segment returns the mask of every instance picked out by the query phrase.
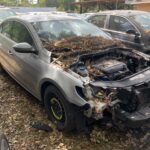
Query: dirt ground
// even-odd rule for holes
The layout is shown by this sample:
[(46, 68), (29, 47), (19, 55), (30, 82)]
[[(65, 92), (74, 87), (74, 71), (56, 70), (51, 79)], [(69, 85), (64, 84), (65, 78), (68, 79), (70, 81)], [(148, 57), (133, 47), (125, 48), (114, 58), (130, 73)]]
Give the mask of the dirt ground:
[[(4, 72), (0, 74), (0, 128), (7, 136), (12, 150), (82, 150), (131, 150), (150, 150), (150, 146), (146, 145), (150, 140), (150, 133), (147, 128), (146, 132), (137, 130), (135, 131), (131, 130), (125, 131), (119, 131), (114, 128), (102, 127), (98, 125), (93, 125), (93, 129), (90, 134), (80, 133), (74, 132), (66, 134), (61, 132), (58, 132), (48, 119), (43, 107), (38, 101), (21, 87)], [(39, 122), (47, 124), (53, 128), (53, 131), (48, 133), (32, 128), (30, 124), (34, 122)]]

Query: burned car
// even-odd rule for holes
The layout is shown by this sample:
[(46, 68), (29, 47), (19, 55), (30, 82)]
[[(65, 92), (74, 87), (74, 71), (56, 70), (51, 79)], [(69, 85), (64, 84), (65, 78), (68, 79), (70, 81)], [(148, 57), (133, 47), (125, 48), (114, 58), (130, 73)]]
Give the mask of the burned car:
[(126, 46), (133, 48), (134, 48), (143, 52), (150, 53), (150, 13), (148, 12), (141, 11), (127, 10), (118, 10), (114, 11), (105, 11), (97, 13), (89, 14), (83, 14), (83, 17), (85, 17), (87, 21), (92, 23), (99, 27), (103, 30), (107, 32), (112, 35), (113, 38), (116, 38), (120, 40), (126, 44)]
[(4, 21), (0, 26), (0, 59), (1, 67), (7, 71), (16, 81), (44, 104), (49, 117), (59, 130), (69, 131), (78, 127), (82, 124), (86, 126), (92, 120), (101, 120), (108, 118), (114, 122), (121, 122), (126, 125), (132, 127), (138, 127), (147, 125), (150, 118), (150, 104), (149, 100), (150, 92), (150, 57), (147, 55), (135, 50), (126, 48), (119, 42), (114, 40), (97, 27), (87, 22), (74, 17), (54, 15), (31, 15), (29, 16), (19, 16), (10, 18)]

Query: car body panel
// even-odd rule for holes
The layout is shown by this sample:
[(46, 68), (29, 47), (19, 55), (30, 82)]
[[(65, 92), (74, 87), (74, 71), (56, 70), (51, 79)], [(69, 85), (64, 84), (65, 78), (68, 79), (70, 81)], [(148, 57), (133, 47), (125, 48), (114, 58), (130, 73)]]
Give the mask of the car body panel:
[[(42, 101), (41, 92), (40, 94), (42, 85), (46, 82), (53, 83), (50, 81), (54, 81), (54, 84), (57, 80), (57, 84), (55, 84), (61, 91), (65, 91), (67, 99), (72, 103), (77, 104), (75, 105), (81, 106), (85, 105), (87, 102), (79, 96), (76, 92), (75, 87), (78, 86), (82, 88), (83, 84), (80, 79), (75, 78), (58, 67), (50, 64), (50, 59), (51, 53), (44, 49), (42, 47), (40, 44), (41, 42), (38, 37), (37, 33), (36, 33), (31, 25), (25, 21), (22, 21), (16, 18), (15, 21), (18, 21), (23, 24), (27, 27), (30, 33), (34, 33), (32, 36), (37, 45), (37, 47), (38, 55), (34, 54), (24, 54), (15, 52), (13, 48), (12, 47), (17, 43), (0, 34), (1, 51), (0, 52), (1, 59), (1, 63), (5, 70), (18, 82), (26, 89), (36, 97), (40, 100)], [(12, 55), (8, 54), (9, 49), (10, 49), (12, 53)], [(64, 87), (64, 83), (68, 83), (66, 82), (70, 82), (70, 84), (66, 84)], [(13, 19), (8, 19), (5, 21), (10, 21)], [(7, 47), (2, 48), (2, 45), (4, 45)], [(78, 99), (74, 98), (78, 96)], [(72, 92), (69, 91), (72, 90)]]
[[(81, 111), (85, 116), (89, 118), (93, 118), (97, 120), (103, 118), (103, 111), (107, 108), (116, 117), (120, 118), (123, 110), (118, 108), (118, 104), (122, 108), (121, 104), (126, 101), (125, 95), (129, 96), (129, 103), (125, 104), (130, 107), (130, 103), (133, 101), (139, 101), (140, 105), (137, 111), (142, 112), (141, 107), (145, 108), (145, 102), (149, 105), (150, 75), (149, 67), (150, 63), (150, 57), (147, 55), (132, 49), (114, 47), (110, 46), (101, 50), (98, 48), (97, 52), (90, 49), (84, 53), (84, 51), (76, 53), (73, 49), (68, 49), (69, 51), (73, 50), (73, 54), (77, 55), (77, 59), (76, 62), (73, 58), (73, 65), (70, 61), (69, 68), (64, 68), (59, 64), (64, 62), (59, 62), (57, 57), (52, 60), (52, 56), (58, 49), (48, 51), (43, 45), (41, 40), (31, 23), (35, 21), (56, 20), (65, 20), (70, 19), (72, 20), (77, 18), (66, 16), (62, 17), (61, 15), (59, 16), (52, 15), (48, 16), (46, 15), (31, 16), (27, 16), (13, 17), (5, 20), (0, 26), (1, 27), (8, 22), (13, 22), (11, 30), (13, 31), (16, 22), (25, 27), (24, 33), (25, 31), (31, 36), (32, 46), (32, 53), (27, 53), (17, 52), (14, 46), (20, 43), (14, 41), (11, 37), (9, 38), (1, 32), (0, 35), (0, 62), (3, 68), (20, 84), (33, 95), (41, 101), (43, 102), (43, 93), (45, 89), (45, 85), (54, 85), (61, 92), (68, 102), (80, 108), (82, 108)], [(94, 62), (90, 63), (98, 70), (98, 68), (102, 68), (104, 71), (100, 76), (98, 81), (94, 78), (89, 76), (90, 72), (84, 76), (82, 74), (88, 67), (82, 65), (90, 64), (86, 62), (83, 62), (87, 60), (89, 63), (88, 59)], [(130, 116), (134, 113), (126, 111), (123, 114), (127, 114), (122, 119), (124, 122), (124, 119), (131, 121), (132, 123), (145, 121), (146, 120), (150, 120), (150, 116), (146, 116), (141, 119), (139, 115), (134, 121)], [(104, 93), (104, 102), (99, 99), (97, 100), (98, 96), (93, 94), (98, 93), (100, 89), (100, 95)], [(64, 51), (63, 55), (69, 57), (68, 53)], [(123, 77), (122, 81), (119, 77), (117, 81), (118, 74)], [(63, 52), (64, 48), (62, 47), (59, 52)], [(113, 97), (112, 93), (119, 97)], [(94, 77), (95, 75), (94, 70), (92, 73)], [(114, 101), (109, 102), (109, 99), (114, 100)], [(91, 44), (92, 43), (89, 39), (93, 37), (88, 37)], [(112, 43), (111, 37), (109, 42)], [(105, 60), (107, 55), (107, 59), (106, 63)], [(107, 65), (107, 60), (108, 61), (108, 67)], [(82, 47), (84, 45), (81, 43)], [(108, 96), (105, 94), (108, 93)], [(100, 65), (104, 63), (104, 65)], [(28, 41), (21, 41), (24, 42)]]
[[(143, 28), (130, 17), (130, 16), (140, 14), (144, 14), (147, 12), (140, 11), (122, 10), (114, 11), (106, 11), (93, 14), (91, 15), (90, 13), (89, 15), (87, 14), (86, 20), (90, 22), (90, 19), (97, 15), (101, 16), (102, 15), (106, 15), (107, 17), (106, 22), (104, 28), (102, 28), (104, 31), (110, 33), (112, 36), (113, 37), (120, 40), (128, 46), (132, 48), (134, 48), (141, 51), (146, 52), (150, 51), (150, 47), (149, 42), (150, 38), (145, 32)], [(135, 35), (131, 34), (127, 34), (126, 32), (116, 31), (118, 30), (109, 29), (110, 20), (111, 19), (109, 18), (113, 16), (120, 17), (125, 19), (134, 27), (136, 32), (139, 33), (139, 37), (141, 40), (141, 42), (139, 43), (135, 41)]]

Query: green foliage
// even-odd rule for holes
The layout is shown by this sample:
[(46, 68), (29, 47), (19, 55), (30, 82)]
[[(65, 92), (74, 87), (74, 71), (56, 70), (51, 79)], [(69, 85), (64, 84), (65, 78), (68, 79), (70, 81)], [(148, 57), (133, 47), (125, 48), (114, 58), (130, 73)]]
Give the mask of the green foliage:
[[(2, 5), (9, 6), (29, 6), (28, 0), (4, 0), (0, 0), (0, 4)], [(21, 1), (21, 3), (19, 2)]]
[[(34, 7), (56, 7), (59, 9), (57, 10), (64, 11), (78, 11), (79, 13), (79, 6), (75, 6), (71, 4), (76, 1), (74, 0), (37, 0), (40, 2), (36, 5), (32, 5), (33, 8)], [(113, 10), (117, 8), (117, 9), (133, 9), (132, 5), (118, 4), (116, 8), (116, 5), (115, 4), (111, 4), (107, 3), (109, 4), (105, 4), (98, 6), (99, 5), (91, 6), (87, 6), (83, 7), (83, 12), (90, 12), (102, 10)], [(28, 0), (0, 0), (0, 4), (7, 6), (31, 6), (31, 4), (28, 3)], [(18, 2), (21, 1), (21, 4)]]
[(97, 4), (93, 5), (90, 5), (90, 4), (86, 6), (83, 6), (82, 11), (82, 13), (89, 12), (96, 12), (102, 10), (100, 11), (109, 10), (124, 9), (131, 9), (129, 10), (133, 9), (133, 6), (132, 5), (128, 5), (121, 3), (116, 4), (114, 3), (112, 4), (108, 3), (104, 3), (106, 4), (95, 5)]
[(39, 1), (38, 4), (34, 5), (31, 6), (35, 7), (45, 7), (46, 4), (46, 0), (37, 0)]

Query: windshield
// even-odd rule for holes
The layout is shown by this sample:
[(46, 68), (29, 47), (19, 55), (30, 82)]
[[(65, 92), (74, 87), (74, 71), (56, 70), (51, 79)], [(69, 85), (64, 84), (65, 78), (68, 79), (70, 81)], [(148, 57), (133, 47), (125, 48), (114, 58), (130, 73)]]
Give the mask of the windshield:
[(132, 18), (146, 30), (150, 30), (150, 13), (143, 13), (145, 14), (140, 14), (132, 16)]
[(11, 11), (6, 10), (2, 10), (1, 12), (0, 10), (0, 20), (3, 20), (8, 17), (16, 15), (15, 14), (15, 13)]
[(112, 39), (108, 35), (101, 30), (95, 26), (85, 21), (74, 19), (70, 20), (54, 20), (48, 21), (36, 22), (32, 23), (32, 24), (37, 32), (40, 38), (43, 38), (48, 40), (51, 41), (63, 40), (64, 39), (79, 36), (100, 36), (107, 39)]

